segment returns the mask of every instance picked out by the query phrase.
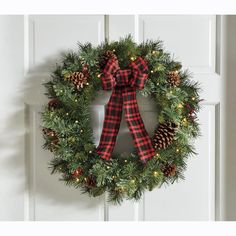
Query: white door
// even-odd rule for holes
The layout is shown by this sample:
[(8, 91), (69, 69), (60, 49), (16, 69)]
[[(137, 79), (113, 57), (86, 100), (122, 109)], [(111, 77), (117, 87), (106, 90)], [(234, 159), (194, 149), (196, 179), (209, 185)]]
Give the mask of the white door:
[[(220, 78), (218, 74), (218, 23), (216, 16), (148, 16), (144, 15), (134, 16), (112, 16), (106, 17), (102, 15), (64, 16), (34, 16), (24, 17), (25, 69), (28, 73), (24, 82), (25, 119), (28, 130), (25, 141), (26, 153), (26, 187), (24, 191), (24, 219), (29, 220), (111, 220), (214, 220), (216, 216), (215, 201), (216, 192), (215, 181), (215, 172), (216, 162), (219, 150), (217, 148), (218, 141), (216, 137), (219, 130), (219, 105), (220, 101), (219, 88)], [(130, 33), (138, 43), (148, 39), (162, 39), (166, 50), (174, 54), (176, 58), (183, 62), (183, 66), (193, 72), (195, 80), (201, 82), (203, 90), (202, 95), (203, 101), (203, 108), (199, 115), (202, 135), (196, 142), (198, 155), (188, 160), (188, 169), (185, 174), (186, 180), (168, 187), (147, 192), (139, 203), (125, 202), (120, 206), (114, 206), (106, 203), (106, 196), (102, 196), (96, 199), (81, 195), (79, 191), (65, 186), (62, 182), (58, 181), (59, 176), (55, 175), (51, 176), (47, 167), (51, 154), (42, 150), (43, 142), (40, 129), (40, 107), (48, 101), (43, 94), (44, 90), (41, 84), (49, 79), (49, 75), (58, 59), (61, 52), (70, 49), (76, 49), (77, 42), (91, 42), (95, 44), (101, 43), (106, 36), (111, 40), (116, 40)], [(93, 108), (93, 112), (99, 118), (99, 122), (94, 121), (94, 130), (98, 141), (101, 129), (105, 102), (106, 99), (98, 99)], [(140, 111), (145, 122), (155, 115), (151, 105), (144, 99), (139, 98)], [(128, 130), (124, 121), (119, 135), (127, 135)], [(127, 148), (120, 140), (116, 148), (120, 150)], [(151, 122), (147, 129), (153, 128)]]

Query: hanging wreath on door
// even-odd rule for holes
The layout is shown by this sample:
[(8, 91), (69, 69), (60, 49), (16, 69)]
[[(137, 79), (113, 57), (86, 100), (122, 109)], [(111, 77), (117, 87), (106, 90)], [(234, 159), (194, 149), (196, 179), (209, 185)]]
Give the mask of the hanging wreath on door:
[[(79, 52), (68, 52), (63, 56), (61, 65), (57, 65), (50, 81), (44, 84), (46, 88), (49, 102), (43, 109), (42, 116), (42, 130), (45, 141), (44, 148), (49, 150), (55, 155), (50, 163), (52, 173), (61, 172), (61, 179), (68, 185), (82, 189), (83, 192), (95, 197), (107, 192), (109, 193), (109, 202), (120, 203), (125, 199), (139, 200), (145, 190), (151, 190), (164, 184), (172, 183), (183, 178), (187, 158), (194, 153), (194, 148), (191, 143), (193, 139), (199, 137), (199, 125), (197, 119), (197, 113), (200, 108), (199, 87), (198, 83), (192, 81), (188, 72), (181, 69), (181, 63), (172, 59), (169, 53), (165, 52), (160, 41), (149, 41), (137, 45), (130, 36), (119, 41), (108, 43), (95, 47), (90, 44), (79, 44)], [(106, 108), (104, 123), (99, 145), (95, 146), (91, 122), (90, 105), (100, 90), (112, 90), (111, 96)], [(154, 101), (158, 109), (156, 120), (156, 129), (149, 135), (146, 130), (138, 109), (136, 98), (136, 91)], [(121, 119), (122, 109), (125, 114), (125, 119), (134, 143), (134, 151), (130, 153), (113, 153)]]

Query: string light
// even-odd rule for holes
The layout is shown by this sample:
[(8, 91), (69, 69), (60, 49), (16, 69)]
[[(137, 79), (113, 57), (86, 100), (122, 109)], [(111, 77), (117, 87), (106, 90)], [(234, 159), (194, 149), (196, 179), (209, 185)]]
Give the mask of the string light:
[(133, 57), (129, 58), (133, 61), (135, 60), (135, 57)]
[(78, 178), (76, 178), (76, 182), (79, 182), (81, 180)]
[(79, 100), (75, 99), (75, 103), (76, 102)]
[(127, 160), (124, 160), (125, 163), (127, 163)]
[(101, 76), (101, 74), (98, 74), (97, 77), (100, 78)]
[(69, 114), (70, 113), (66, 113), (67, 117)]
[(177, 147), (176, 152), (177, 153), (181, 152), (180, 151)]
[(114, 49), (111, 51), (115, 52), (117, 50)]
[(183, 106), (180, 102), (180, 104), (178, 104), (178, 108), (181, 109), (183, 108)]
[(196, 98), (194, 97), (192, 97), (192, 99), (194, 102)]
[(152, 70), (149, 72), (154, 73), (154, 71)]
[(160, 174), (156, 171), (153, 172), (154, 177), (156, 177)]
[(78, 123), (80, 121), (76, 120), (75, 123)]
[(135, 182), (134, 178), (133, 180), (132, 178), (131, 183), (134, 184)]
[(187, 125), (187, 119), (185, 118), (183, 118), (182, 123), (183, 125)]

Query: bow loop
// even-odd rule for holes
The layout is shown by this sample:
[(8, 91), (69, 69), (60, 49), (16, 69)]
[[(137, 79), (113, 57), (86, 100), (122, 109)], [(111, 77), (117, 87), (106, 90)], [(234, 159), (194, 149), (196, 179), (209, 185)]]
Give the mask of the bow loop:
[(104, 69), (103, 70), (102, 81), (102, 85), (104, 90), (110, 90), (117, 86), (117, 87), (121, 87), (128, 86), (135, 87), (140, 90), (143, 89), (145, 82), (148, 77), (147, 70), (148, 72), (148, 67), (146, 62), (143, 58), (139, 57), (136, 60), (129, 64), (128, 69), (121, 70), (120, 68), (117, 60), (109, 59)]
[(116, 73), (120, 68), (117, 60), (109, 59), (106, 65), (103, 70), (103, 73), (101, 78), (102, 82), (102, 86), (104, 90), (109, 90), (113, 89), (116, 85), (116, 80), (114, 76)]
[(139, 57), (129, 65), (129, 67), (132, 71), (132, 77), (130, 81), (130, 85), (133, 87), (135, 87), (140, 90), (144, 88), (144, 86), (145, 82), (148, 77), (148, 68), (147, 63), (143, 58)]

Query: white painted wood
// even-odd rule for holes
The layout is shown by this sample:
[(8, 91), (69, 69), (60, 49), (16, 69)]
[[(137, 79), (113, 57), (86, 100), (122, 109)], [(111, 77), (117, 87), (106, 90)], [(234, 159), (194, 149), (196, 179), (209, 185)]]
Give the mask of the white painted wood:
[(25, 184), (24, 151), (24, 134), (25, 136), (24, 121), (23, 87), (24, 79), (24, 20), (23, 16), (0, 16), (0, 61), (1, 75), (0, 98), (0, 181), (0, 220), (22, 220), (24, 217), (24, 188)]
[(58, 16), (34, 16), (30, 17), (30, 22), (31, 40), (31, 56), (30, 60), (32, 66), (43, 64), (45, 65), (43, 69), (40, 65), (39, 69), (41, 73), (43, 70), (47, 72), (52, 70), (50, 68), (55, 66), (55, 61), (47, 61), (47, 59), (52, 59), (52, 57), (58, 58), (58, 55), (64, 51), (70, 50), (77, 49), (77, 42), (85, 43), (86, 42), (90, 42), (94, 44), (98, 44), (100, 42), (104, 39), (104, 25), (103, 23), (104, 17), (100, 15), (73, 16)]
[(114, 16), (109, 16), (109, 39), (110, 41), (114, 40), (118, 40), (122, 37), (124, 37), (130, 34), (134, 37), (135, 33), (135, 19), (133, 15), (112, 15)]
[(146, 16), (142, 14), (139, 18), (139, 32), (140, 40), (153, 39), (158, 39), (162, 40), (167, 51), (172, 53), (176, 59), (180, 60), (185, 68), (189, 68), (190, 71), (194, 73), (207, 73), (215, 71), (215, 48), (216, 32), (215, 27), (216, 23), (215, 16), (195, 16), (186, 15), (182, 16), (166, 15), (162, 16), (150, 15)]

